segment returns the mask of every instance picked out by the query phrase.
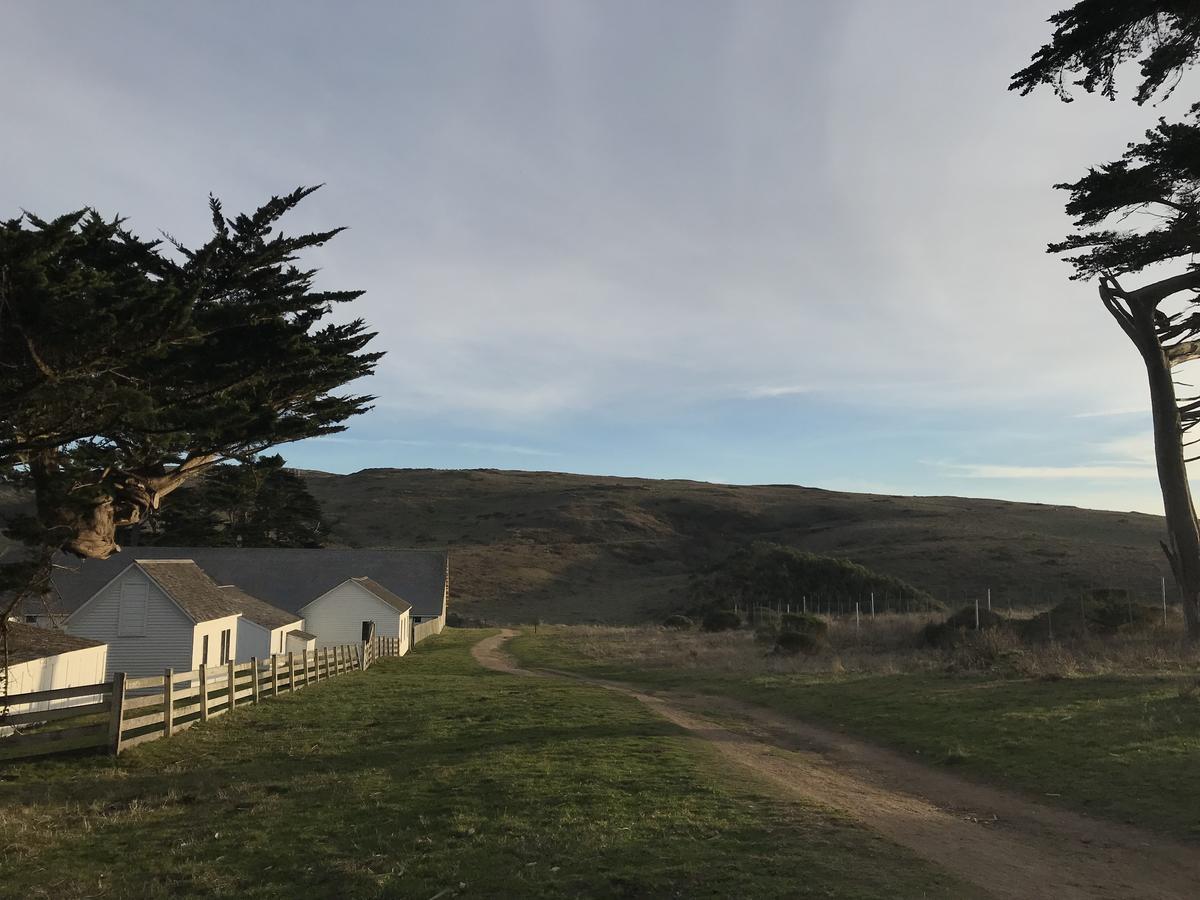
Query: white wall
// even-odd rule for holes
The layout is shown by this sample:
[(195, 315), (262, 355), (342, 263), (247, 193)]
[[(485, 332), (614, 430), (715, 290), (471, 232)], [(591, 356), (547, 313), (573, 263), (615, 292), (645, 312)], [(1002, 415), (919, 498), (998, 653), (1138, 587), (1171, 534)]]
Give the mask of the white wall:
[[(192, 668), (193, 623), (141, 570), (131, 566), (118, 576), (69, 618), (63, 628), (67, 633), (104, 642), (108, 644), (105, 678), (110, 678), (114, 672), (122, 671), (134, 676), (161, 675), (165, 668), (170, 667), (178, 671), (186, 671)], [(146, 610), (144, 635), (120, 635), (118, 627), (122, 589), (127, 585), (146, 592)]]
[[(9, 667), (7, 692), (9, 696), (51, 689), (98, 684), (108, 680), (106, 666), (107, 646), (100, 645), (15, 664)], [(98, 694), (94, 696), (84, 696), (37, 702), (29, 704), (12, 704), (10, 712), (17, 714), (64, 706), (76, 706), (100, 701), (104, 697)], [(9, 734), (15, 729), (0, 725), (0, 736)]]
[(269, 630), (256, 623), (249, 621), (243, 615), (238, 624), (236, 661), (241, 662), (249, 661), (253, 657), (260, 659), (268, 659), (272, 654), (285, 653), (291, 648), (286, 636), (289, 632), (304, 628), (303, 619)]
[(240, 614), (195, 624), (192, 648), (191, 662), (187, 669), (195, 669), (204, 662), (203, 653), (203, 639), (206, 634), (209, 638), (209, 651), (207, 665), (212, 667), (220, 664), (221, 633), (225, 630), (230, 630), (230, 658), (236, 661), (239, 638), (239, 626)]
[(347, 644), (359, 644), (362, 638), (362, 622), (369, 620), (375, 622), (375, 635), (383, 637), (400, 637), (409, 631), (407, 612), (403, 614), (404, 626), (400, 626), (402, 614), (353, 581), (347, 580), (300, 610), (305, 618), (304, 630), (316, 635), (318, 648)]
[(293, 631), (286, 636), (284, 652), (290, 651), (298, 654), (312, 651), (317, 645), (315, 639), (308, 639), (299, 637), (297, 633)]

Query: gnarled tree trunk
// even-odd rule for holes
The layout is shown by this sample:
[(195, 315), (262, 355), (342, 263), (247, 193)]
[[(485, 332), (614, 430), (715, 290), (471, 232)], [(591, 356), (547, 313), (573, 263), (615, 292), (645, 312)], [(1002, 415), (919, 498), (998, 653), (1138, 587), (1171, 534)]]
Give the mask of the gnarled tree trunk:
[(1184, 446), (1184, 426), (1172, 371), (1173, 367), (1200, 356), (1200, 348), (1193, 341), (1165, 345), (1158, 306), (1170, 294), (1197, 286), (1200, 276), (1192, 274), (1164, 280), (1135, 291), (1124, 291), (1111, 276), (1100, 285), (1101, 300), (1138, 349), (1146, 367), (1152, 410), (1156, 464), (1163, 501), (1168, 535), (1162, 545), (1179, 588), (1188, 636), (1193, 639), (1200, 638), (1200, 534), (1189, 484)]

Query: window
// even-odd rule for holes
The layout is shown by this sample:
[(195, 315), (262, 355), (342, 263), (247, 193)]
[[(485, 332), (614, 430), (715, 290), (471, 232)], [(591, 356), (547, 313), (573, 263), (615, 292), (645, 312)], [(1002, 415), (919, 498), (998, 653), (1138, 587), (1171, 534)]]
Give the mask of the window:
[(221, 634), (221, 665), (225, 665), (229, 660), (229, 645), (232, 632), (227, 627)]
[(121, 585), (118, 618), (118, 637), (145, 636), (146, 626), (148, 595), (148, 586), (143, 582), (127, 582)]
[(202, 652), (201, 665), (208, 665), (209, 657), (209, 637), (206, 633), (202, 638)]

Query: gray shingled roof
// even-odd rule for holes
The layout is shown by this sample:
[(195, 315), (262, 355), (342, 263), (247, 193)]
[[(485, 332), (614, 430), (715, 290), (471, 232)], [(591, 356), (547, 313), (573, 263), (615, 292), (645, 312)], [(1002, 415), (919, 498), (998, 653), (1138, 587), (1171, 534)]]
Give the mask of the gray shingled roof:
[(184, 558), (192, 560), (218, 584), (235, 584), (246, 592), (284, 610), (293, 612), (350, 578), (366, 575), (411, 605), (413, 614), (426, 617), (441, 615), (447, 574), (446, 551), (366, 549), (188, 548), (132, 547), (106, 560), (80, 560), (62, 555), (53, 577), (56, 596), (49, 602), (65, 613), (71, 613), (136, 558)]
[(238, 607), (204, 571), (192, 559), (157, 559), (151, 560), (138, 558), (135, 563), (175, 601), (195, 622), (204, 622), (240, 613)]
[(238, 610), (242, 612), (243, 618), (269, 630), (286, 626), (300, 620), (300, 615), (283, 610), (245, 592), (235, 585), (221, 585), (220, 589)]
[(412, 605), (372, 579), (364, 576), (350, 579), (365, 589), (382, 601), (401, 613), (411, 610)]
[(9, 621), (8, 656), (9, 664), (13, 665), (77, 650), (100, 646), (103, 642), (70, 635), (64, 632), (23, 623)]

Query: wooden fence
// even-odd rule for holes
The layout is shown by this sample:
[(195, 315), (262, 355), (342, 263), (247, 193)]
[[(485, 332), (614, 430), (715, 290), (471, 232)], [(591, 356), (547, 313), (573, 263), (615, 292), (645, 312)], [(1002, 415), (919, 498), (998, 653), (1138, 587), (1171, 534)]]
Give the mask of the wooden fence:
[[(295, 691), (336, 676), (368, 668), (377, 659), (401, 654), (399, 638), (376, 637), (372, 641), (298, 653), (275, 654), (268, 659), (211, 666), (178, 673), (168, 668), (161, 676), (132, 677), (116, 672), (111, 682), (47, 690), (8, 696), (0, 727), (13, 728), (13, 733), (0, 739), (0, 760), (103, 747), (114, 755), (145, 742), (171, 736), (195, 724), (224, 714), (241, 706)], [(48, 703), (60, 701), (70, 704), (47, 707)]]
[(413, 633), (412, 644), (414, 647), (420, 642), (430, 637), (441, 633), (444, 628), (445, 616), (443, 615), (412, 626)]

